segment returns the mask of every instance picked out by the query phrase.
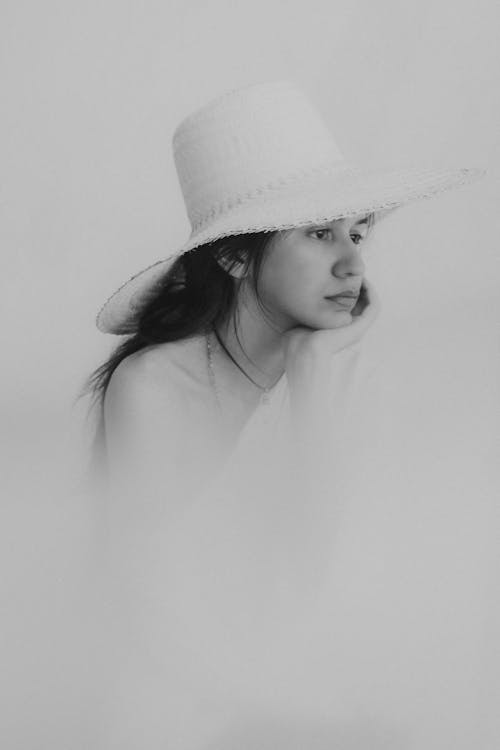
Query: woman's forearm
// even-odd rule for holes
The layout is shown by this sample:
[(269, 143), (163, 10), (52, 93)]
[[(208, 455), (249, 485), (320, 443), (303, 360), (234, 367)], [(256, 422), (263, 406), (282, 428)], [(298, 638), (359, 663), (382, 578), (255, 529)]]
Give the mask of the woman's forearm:
[(354, 391), (357, 376), (359, 350), (350, 347), (327, 359), (301, 361), (289, 375), (292, 439), (292, 449), (307, 482), (321, 479), (326, 480), (338, 474), (342, 451), (345, 447), (345, 436), (351, 426), (350, 404)]
[(332, 429), (344, 414), (355, 385), (358, 372), (359, 349), (346, 349), (327, 359), (315, 360), (311, 359), (300, 361), (288, 374), (292, 420), (299, 434), (305, 429)]

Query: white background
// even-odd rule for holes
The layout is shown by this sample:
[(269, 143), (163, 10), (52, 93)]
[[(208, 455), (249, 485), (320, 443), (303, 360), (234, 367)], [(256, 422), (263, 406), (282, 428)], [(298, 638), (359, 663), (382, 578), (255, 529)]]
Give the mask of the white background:
[[(414, 668), (415, 694), (389, 688), (381, 712), (399, 724), (410, 715), (420, 730), (393, 746), (367, 734), (366, 746), (492, 750), (500, 744), (498, 633), (500, 622), (498, 551), (499, 281), (499, 100), (498, 5), (493, 0), (343, 1), (297, 0), (126, 2), (6, 2), (1, 5), (2, 88), (1, 149), (1, 294), (4, 337), (1, 394), (2, 452), (6, 460), (7, 489), (3, 508), (9, 533), (2, 547), (5, 706), (3, 746), (11, 748), (89, 748), (97, 745), (95, 676), (88, 665), (100, 646), (93, 624), (91, 559), (95, 536), (93, 512), (77, 492), (62, 491), (77, 469), (81, 412), (71, 404), (86, 375), (106, 357), (115, 341), (94, 329), (95, 314), (106, 298), (134, 272), (180, 247), (190, 233), (169, 142), (180, 118), (226, 89), (286, 77), (302, 86), (322, 111), (347, 157), (379, 164), (417, 163), (487, 167), (490, 174), (481, 183), (403, 209), (378, 228), (366, 271), (378, 288), (384, 308), (376, 333), (378, 351), (384, 353), (385, 428), (397, 437), (392, 455), (393, 495), (377, 499), (376, 528), (393, 530), (388, 543), (400, 540), (387, 563), (390, 571), (407, 548), (419, 553), (423, 532), (428, 545), (419, 583), (425, 636), (418, 644), (414, 663), (392, 666), (401, 680)], [(437, 629), (430, 626), (432, 601), (423, 594), (442, 571)], [(389, 656), (378, 643), (380, 658), (360, 680), (380, 673)], [(377, 724), (378, 709), (367, 693), (358, 700)]]

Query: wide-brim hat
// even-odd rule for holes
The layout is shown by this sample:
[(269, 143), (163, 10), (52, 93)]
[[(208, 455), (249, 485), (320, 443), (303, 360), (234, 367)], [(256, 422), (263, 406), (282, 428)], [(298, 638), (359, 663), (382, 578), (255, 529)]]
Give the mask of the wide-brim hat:
[(122, 285), (106, 302), (97, 316), (97, 326), (101, 331), (117, 334), (129, 334), (135, 331), (141, 310), (162, 281), (169, 268), (179, 256), (200, 246), (229, 235), (293, 228), (373, 212), (381, 219), (396, 208), (415, 200), (429, 198), (449, 189), (472, 182), (484, 174), (484, 169), (410, 166), (396, 168), (360, 166), (344, 159), (331, 131), (318, 111), (303, 92), (289, 81), (272, 81), (229, 91), (186, 117), (175, 130), (172, 141), (175, 164), (191, 227), (190, 237), (179, 250), (145, 268)]

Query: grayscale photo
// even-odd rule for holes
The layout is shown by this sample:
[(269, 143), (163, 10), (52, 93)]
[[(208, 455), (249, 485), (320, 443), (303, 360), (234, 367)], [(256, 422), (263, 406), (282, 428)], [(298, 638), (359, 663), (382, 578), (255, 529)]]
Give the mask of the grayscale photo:
[(494, 1), (357, 2), (188, 2), (5, 2), (2, 7), (2, 295), (5, 334), (2, 399), (2, 574), (0, 747), (6, 750), (498, 750), (500, 745), (500, 296), (499, 206), (500, 59), (497, 37), (500, 12)]

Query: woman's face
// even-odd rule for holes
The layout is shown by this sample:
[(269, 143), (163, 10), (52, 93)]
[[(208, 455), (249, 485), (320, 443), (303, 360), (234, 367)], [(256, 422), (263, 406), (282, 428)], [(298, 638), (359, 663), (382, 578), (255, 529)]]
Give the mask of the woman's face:
[(334, 221), (277, 232), (270, 241), (261, 269), (258, 285), (259, 296), (277, 326), (284, 331), (299, 325), (317, 329), (330, 329), (349, 324), (352, 320), (351, 312), (356, 303), (357, 295), (350, 300), (336, 301), (327, 298), (347, 292), (359, 294), (365, 268), (361, 253), (361, 249), (369, 230), (366, 214)]

